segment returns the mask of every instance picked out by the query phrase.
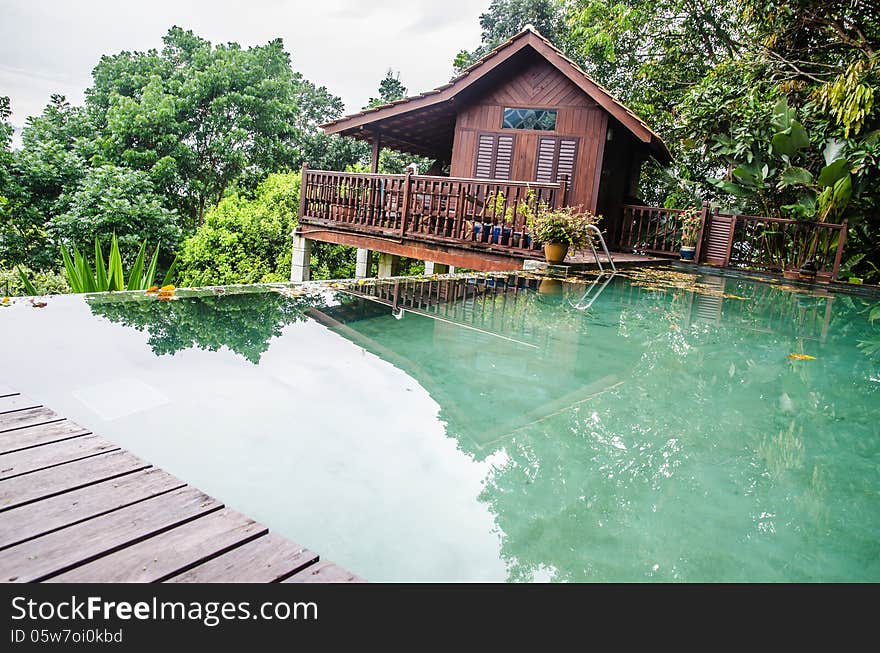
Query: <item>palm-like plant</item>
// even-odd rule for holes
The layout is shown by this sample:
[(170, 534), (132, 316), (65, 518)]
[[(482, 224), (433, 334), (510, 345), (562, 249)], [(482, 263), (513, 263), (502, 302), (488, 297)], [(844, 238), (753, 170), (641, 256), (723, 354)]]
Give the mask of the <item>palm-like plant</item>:
[[(72, 256), (65, 246), (60, 248), (68, 281), (74, 293), (130, 290), (145, 290), (151, 287), (155, 280), (158, 263), (159, 245), (155, 249), (149, 263), (145, 270), (146, 250), (147, 244), (146, 239), (142, 244), (126, 281), (116, 234), (112, 237), (109, 257), (105, 266), (100, 240), (95, 238), (95, 267), (93, 271), (85, 257), (74, 246)], [(176, 258), (166, 273), (162, 286), (171, 282), (176, 265)]]

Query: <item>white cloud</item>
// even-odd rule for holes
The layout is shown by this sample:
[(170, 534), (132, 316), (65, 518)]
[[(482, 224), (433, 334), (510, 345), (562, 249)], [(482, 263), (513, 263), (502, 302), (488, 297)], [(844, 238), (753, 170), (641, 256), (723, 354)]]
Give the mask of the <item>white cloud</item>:
[(161, 38), (171, 25), (180, 25), (216, 43), (234, 41), (244, 46), (261, 44), (280, 36), (291, 55), (294, 69), (343, 98), (347, 111), (357, 111), (375, 91), (387, 68), (399, 69), (401, 80), (414, 94), (447, 82), (452, 73), (452, 60), (459, 49), (476, 47), (480, 33), (478, 17), (488, 6), (488, 0), (385, 0), (377, 2), (354, 0), (155, 0), (148, 2), (109, 0), (50, 1), (4, 0), (3, 19), (0, 23), (0, 94), (12, 97), (13, 123), (21, 126), (28, 115), (39, 114), (52, 93), (63, 93), (74, 103), (83, 102), (83, 91), (91, 82), (91, 71), (102, 55), (161, 46)]

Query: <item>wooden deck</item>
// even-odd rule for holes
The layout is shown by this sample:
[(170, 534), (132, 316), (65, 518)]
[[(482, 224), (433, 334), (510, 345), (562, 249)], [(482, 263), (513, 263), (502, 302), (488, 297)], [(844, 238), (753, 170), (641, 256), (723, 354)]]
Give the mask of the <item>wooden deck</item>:
[(360, 578), (330, 562), (321, 560), (318, 554), (271, 532), (268, 528), (227, 507), (223, 503), (7, 387), (0, 384), (0, 582), (363, 582)]

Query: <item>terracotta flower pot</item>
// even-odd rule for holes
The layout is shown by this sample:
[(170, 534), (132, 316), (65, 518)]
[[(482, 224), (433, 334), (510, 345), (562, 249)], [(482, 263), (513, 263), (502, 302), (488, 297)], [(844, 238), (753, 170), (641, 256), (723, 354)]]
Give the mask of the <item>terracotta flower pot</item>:
[(563, 263), (566, 257), (569, 248), (568, 244), (552, 243), (544, 243), (544, 253), (548, 264), (554, 265), (558, 265)]

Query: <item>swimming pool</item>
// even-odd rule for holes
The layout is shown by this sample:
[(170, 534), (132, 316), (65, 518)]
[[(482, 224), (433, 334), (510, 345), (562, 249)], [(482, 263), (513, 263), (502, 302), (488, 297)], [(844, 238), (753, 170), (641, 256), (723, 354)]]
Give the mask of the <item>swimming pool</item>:
[(509, 276), (339, 284), (334, 286), (234, 288), (185, 293), (166, 303), (138, 294), (52, 297), (43, 309), (22, 301), (0, 311), (0, 379), (251, 516), (372, 581), (880, 581), (880, 325), (867, 319), (879, 299), (744, 278), (648, 269), (622, 272), (606, 284)]

